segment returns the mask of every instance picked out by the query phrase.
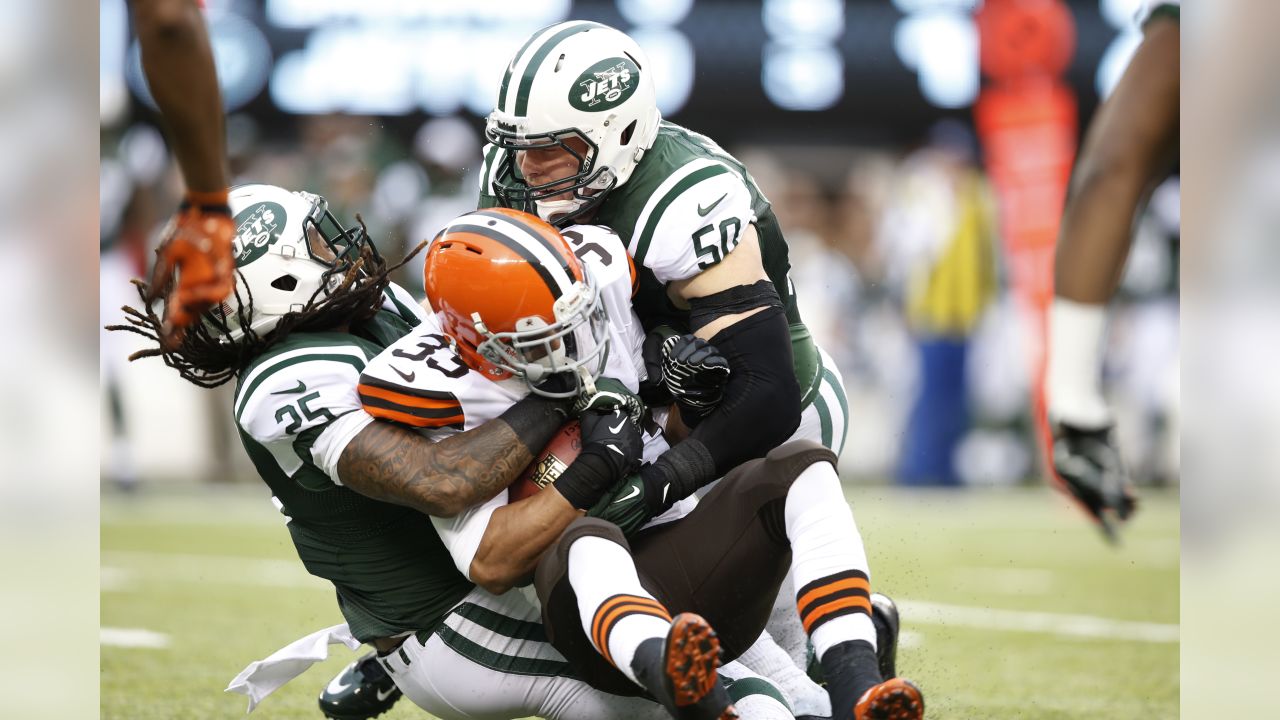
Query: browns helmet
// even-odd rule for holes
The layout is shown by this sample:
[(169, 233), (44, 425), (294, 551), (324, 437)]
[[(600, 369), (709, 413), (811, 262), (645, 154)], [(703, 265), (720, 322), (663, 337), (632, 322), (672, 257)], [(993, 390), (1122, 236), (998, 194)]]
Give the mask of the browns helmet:
[[(494, 380), (517, 375), (539, 394), (560, 397), (575, 395), (584, 382), (593, 382), (604, 370), (608, 352), (608, 319), (597, 282), (554, 227), (533, 215), (515, 210), (494, 208), (472, 212), (453, 220), (433, 239), (425, 261), (424, 284), (428, 300), (465, 363)], [(555, 392), (537, 386), (554, 373), (570, 373), (575, 379), (573, 391)]]

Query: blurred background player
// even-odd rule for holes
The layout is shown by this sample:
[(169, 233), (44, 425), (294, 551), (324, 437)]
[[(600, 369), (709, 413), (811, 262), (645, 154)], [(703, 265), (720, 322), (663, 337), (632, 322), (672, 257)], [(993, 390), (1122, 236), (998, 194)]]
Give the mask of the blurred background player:
[(174, 152), (186, 183), (187, 193), (159, 248), (149, 287), (153, 298), (166, 296), (163, 340), (171, 344), (179, 340), (183, 329), (230, 294), (234, 282), (231, 240), (235, 232), (227, 204), (229, 181), (226, 161), (223, 107), (209, 37), (202, 17), (200, 0), (132, 0), (133, 21), (141, 50), (142, 63), (151, 93), (159, 108)]
[(1136, 213), (1176, 161), (1179, 137), (1180, 0), (1148, 0), (1143, 11), (1144, 38), (1110, 98), (1101, 106), (1088, 129), (1074, 172), (1056, 252), (1055, 297), (1051, 308), (1047, 381), (1048, 411), (1053, 433), (1053, 466), (1065, 487), (1114, 539), (1116, 524), (1127, 519), (1137, 506), (1133, 487), (1116, 447), (1113, 419), (1101, 389), (1101, 368), (1108, 303), (1116, 292), (1131, 244)]

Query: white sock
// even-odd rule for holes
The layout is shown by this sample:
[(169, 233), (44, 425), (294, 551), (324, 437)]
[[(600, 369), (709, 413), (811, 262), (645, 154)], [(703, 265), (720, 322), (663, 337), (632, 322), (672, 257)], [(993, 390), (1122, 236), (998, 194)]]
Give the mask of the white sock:
[[(765, 632), (744, 652), (737, 658), (737, 662), (774, 683), (785, 695), (795, 715), (808, 715), (826, 717), (831, 715), (830, 699), (825, 689), (813, 682), (803, 670), (797, 666), (790, 655), (773, 640), (769, 633)], [(787, 608), (792, 617), (796, 615), (794, 606), (789, 603)]]
[(870, 573), (863, 544), (834, 466), (827, 462), (818, 462), (805, 469), (790, 487), (785, 504), (785, 526), (792, 550), (792, 574), (796, 588), (797, 610), (819, 658), (833, 645), (850, 640), (865, 640), (875, 649), (877, 636), (870, 615)]
[[(764, 677), (738, 660), (724, 664), (717, 673), (727, 681), (728, 691), (740, 718), (744, 720), (793, 720), (795, 716), (806, 714), (791, 706), (784, 690), (769, 678)], [(829, 701), (824, 716), (830, 716)]]
[(1111, 416), (1101, 389), (1101, 366), (1107, 319), (1106, 306), (1083, 304), (1060, 297), (1055, 297), (1050, 309), (1048, 355), (1046, 373), (1046, 392), (1050, 418), (1086, 429), (1100, 428), (1110, 423)]
[(634, 682), (640, 684), (631, 666), (636, 650), (641, 643), (651, 638), (665, 639), (671, 626), (670, 614), (639, 582), (633, 560), (625, 548), (611, 541), (597, 537), (587, 536), (574, 541), (569, 551), (569, 581), (576, 594), (584, 631), (601, 654)]

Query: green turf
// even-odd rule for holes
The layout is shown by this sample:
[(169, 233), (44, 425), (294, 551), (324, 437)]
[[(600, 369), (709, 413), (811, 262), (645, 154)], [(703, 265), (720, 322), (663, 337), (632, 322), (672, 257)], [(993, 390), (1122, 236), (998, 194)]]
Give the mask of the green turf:
[[(1158, 624), (1157, 633), (1178, 622), (1178, 511), (1175, 495), (1146, 495), (1142, 513), (1118, 550), (1105, 546), (1096, 532), (1058, 499), (1042, 491), (898, 492), (856, 489), (850, 493), (871, 559), (875, 587), (903, 600), (943, 606), (942, 615), (915, 624), (906, 612), (899, 671), (925, 688), (930, 718), (966, 720), (1104, 718), (1153, 720), (1178, 717), (1178, 646), (1176, 642), (1070, 635), (1056, 628), (1059, 614)], [(296, 559), (281, 519), (258, 487), (212, 492), (152, 493), (134, 497), (104, 496), (102, 505), (103, 627), (145, 629), (170, 636), (166, 649), (102, 647), (102, 719), (234, 718), (244, 714), (245, 698), (221, 691), (244, 665), (313, 630), (341, 621), (330, 589), (307, 576)], [(268, 698), (252, 715), (263, 719), (320, 718), (314, 700), (320, 689), (355, 653), (334, 645), (330, 659)], [(1033, 631), (1004, 628), (1008, 613), (992, 613), (997, 630), (945, 614), (956, 608), (964, 619), (971, 609), (1049, 613), (1048, 626)], [(430, 717), (403, 700), (386, 719)]]

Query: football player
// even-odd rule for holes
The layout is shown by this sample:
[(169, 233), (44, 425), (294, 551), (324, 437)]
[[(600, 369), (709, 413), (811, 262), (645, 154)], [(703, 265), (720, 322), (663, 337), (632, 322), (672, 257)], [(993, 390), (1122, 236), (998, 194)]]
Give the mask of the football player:
[(1092, 120), (1074, 171), (1071, 189), (1065, 208), (1056, 254), (1055, 295), (1050, 314), (1046, 391), (1049, 419), (1053, 434), (1053, 465), (1062, 484), (1114, 542), (1118, 525), (1129, 518), (1136, 506), (1135, 494), (1115, 444), (1112, 417), (1101, 391), (1100, 367), (1105, 334), (1106, 306), (1117, 288), (1132, 239), (1132, 227), (1136, 211), (1171, 168), (1177, 154), (1179, 138), (1179, 67), (1180, 49), (1179, 0), (1146, 1), (1143, 17), (1144, 37), (1116, 88)]
[[(637, 475), (594, 507), (573, 490), (584, 474), (616, 477), (622, 439), (613, 445), (588, 446), (547, 490), (513, 503), (503, 494), (453, 517), (432, 519), (462, 573), (499, 597), (537, 571), (537, 591), (550, 640), (595, 687), (624, 695), (645, 691), (680, 717), (729, 717), (729, 698), (715, 681), (718, 649), (722, 640), (728, 657), (739, 657), (760, 635), (794, 553), (800, 615), (817, 648), (831, 691), (830, 705), (840, 717), (920, 717), (924, 701), (915, 685), (897, 678), (884, 683), (874, 645), (861, 640), (873, 614), (862, 546), (848, 541), (857, 531), (834, 469), (834, 453), (814, 443), (789, 446), (737, 470), (690, 512), (690, 502), (667, 485), (656, 486)], [(425, 264), (425, 287), (446, 339), (419, 327), (372, 361), (361, 376), (361, 395), (368, 413), (421, 428), (438, 439), (485, 421), (524, 394), (541, 392), (531, 385), (549, 373), (588, 369), (587, 378), (609, 375), (614, 389), (594, 394), (620, 398), (637, 391), (644, 372), (642, 332), (630, 310), (631, 270), (618, 236), (601, 228), (573, 227), (565, 233), (573, 248), (550, 226), (526, 214), (487, 209), (456, 219), (434, 239)], [(438, 680), (418, 655), (437, 655), (448, 645), (478, 663), (484, 657), (445, 633), (406, 646), (381, 660), (401, 689), (419, 705), (434, 712), (457, 705), (455, 688)], [(655, 425), (647, 425), (643, 457), (653, 463), (671, 452)], [(628, 554), (627, 534), (635, 544), (635, 565)], [(588, 642), (578, 618), (591, 628)], [(448, 371), (462, 363), (472, 372)], [(425, 412), (441, 404), (447, 411)]]
[[(109, 328), (137, 332), (158, 344), (133, 357), (159, 356), (186, 379), (205, 388), (235, 380), (234, 417), (243, 445), (285, 519), (297, 552), (310, 573), (333, 583), (339, 606), (354, 638), (391, 653), (408, 637), (459, 623), (491, 628), (495, 643), (540, 632), (529, 604), (520, 605), (517, 596), (497, 600), (459, 573), (428, 516), (449, 517), (501, 494), (555, 434), (568, 415), (574, 397), (567, 392), (528, 393), (486, 421), (445, 439), (429, 439), (398, 423), (375, 419), (363, 410), (358, 388), (360, 374), (370, 359), (421, 324), (434, 322), (404, 290), (388, 282), (390, 270), (363, 228), (339, 225), (321, 197), (262, 184), (233, 188), (228, 199), (236, 227), (234, 251), (238, 281), (232, 295), (188, 329), (176, 346), (163, 342), (165, 323), (149, 302), (126, 310), (131, 324)], [(609, 696), (559, 672), (529, 690), (509, 716), (535, 714), (558, 718), (655, 717), (662, 711), (652, 702)], [(563, 658), (548, 653), (511, 659), (511, 672), (564, 667)], [(583, 417), (584, 442), (599, 442), (613, 423), (589, 413)], [(608, 488), (583, 481), (574, 486), (578, 503), (593, 502)], [(395, 701), (381, 690), (357, 712)], [(471, 696), (484, 699), (495, 687), (471, 685)], [(423, 414), (447, 412), (449, 408), (427, 403)], [(456, 372), (460, 365), (442, 366), (442, 372)], [(143, 298), (151, 288), (139, 282)]]
[[(660, 118), (650, 61), (634, 40), (618, 30), (595, 22), (569, 21), (536, 31), (511, 59), (499, 89), (497, 106), (487, 119), (479, 207), (502, 206), (526, 210), (562, 227), (584, 222), (608, 226), (618, 233), (636, 263), (639, 285), (633, 305), (646, 330), (678, 335), (650, 353), (652, 372), (674, 396), (690, 435), (657, 462), (642, 469), (648, 482), (680, 496), (789, 439), (812, 438), (839, 453), (847, 425), (847, 397), (834, 361), (817, 347), (799, 315), (789, 274), (788, 247), (770, 205), (745, 167), (711, 139)], [(806, 637), (793, 612), (784, 607), (769, 627), (796, 662), (804, 662)], [(718, 352), (706, 352), (697, 339), (708, 341)]]
[(231, 293), (234, 277), (232, 250), (233, 223), (228, 208), (228, 173), (225, 162), (225, 141), (223, 108), (208, 36), (197, 0), (131, 0), (132, 15), (147, 83), (159, 109), (187, 188), (186, 197), (166, 230), (154, 265), (148, 300), (166, 296), (162, 341), (175, 345), (185, 328)]

